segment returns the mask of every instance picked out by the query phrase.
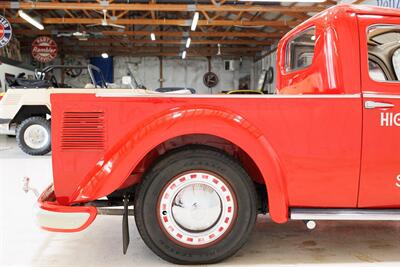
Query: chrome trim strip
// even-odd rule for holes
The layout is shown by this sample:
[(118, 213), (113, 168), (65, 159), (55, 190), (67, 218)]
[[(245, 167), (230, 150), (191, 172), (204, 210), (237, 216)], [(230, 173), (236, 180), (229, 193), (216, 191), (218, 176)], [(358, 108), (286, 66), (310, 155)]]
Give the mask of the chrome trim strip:
[(368, 94), (363, 94), (363, 97), (366, 98), (370, 98), (387, 99), (400, 99), (400, 93), (399, 95), (385, 94), (374, 94), (366, 93)]
[(213, 95), (209, 94), (205, 95), (197, 94), (193, 94), (189, 95), (185, 94), (180, 95), (178, 94), (165, 94), (161, 93), (149, 94), (140, 94), (129, 92), (125, 93), (119, 92), (120, 93), (106, 92), (102, 92), (100, 93), (96, 93), (96, 97), (124, 97), (147, 98), (222, 98), (224, 99), (229, 98), (233, 99), (235, 98), (262, 99), (266, 98), (271, 99), (323, 99), (327, 98), (336, 99), (354, 99), (361, 98), (361, 94), (314, 94), (300, 95), (302, 94), (294, 95), (239, 95), (217, 94)]
[(293, 220), (359, 220), (382, 221), (400, 221), (400, 209), (323, 209), (301, 208), (291, 208), (290, 211), (290, 219)]

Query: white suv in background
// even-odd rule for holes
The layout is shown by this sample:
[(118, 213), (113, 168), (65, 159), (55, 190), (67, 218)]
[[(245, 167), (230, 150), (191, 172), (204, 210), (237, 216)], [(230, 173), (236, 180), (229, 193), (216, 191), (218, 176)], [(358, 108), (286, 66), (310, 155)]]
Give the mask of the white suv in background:
[[(30, 80), (23, 78), (11, 78), (7, 81), (10, 87), (0, 100), (0, 134), (9, 135), (16, 135), (16, 140), (19, 147), (26, 153), (32, 155), (44, 155), (51, 151), (51, 129), (50, 124), (51, 114), (50, 95), (53, 93), (60, 93), (77, 92), (77, 90), (83, 93), (95, 93), (100, 89), (104, 89), (108, 87), (99, 68), (92, 65), (84, 66), (64, 66), (58, 65), (46, 67), (42, 72), (35, 71), (36, 80)], [(57, 69), (87, 69), (91, 80), (89, 84), (84, 88), (78, 89), (72, 89), (67, 85), (58, 83), (52, 71)], [(97, 73), (100, 82), (96, 82), (94, 74)]]

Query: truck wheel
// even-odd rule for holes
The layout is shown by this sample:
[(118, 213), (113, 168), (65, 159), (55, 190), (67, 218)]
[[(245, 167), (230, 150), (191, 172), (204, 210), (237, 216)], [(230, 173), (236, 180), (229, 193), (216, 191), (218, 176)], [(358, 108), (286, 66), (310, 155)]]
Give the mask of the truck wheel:
[(244, 245), (254, 225), (256, 217), (256, 193), (251, 179), (237, 161), (225, 154), (214, 149), (202, 146), (192, 146), (168, 154), (156, 164), (151, 169), (144, 177), (135, 200), (135, 219), (139, 232), (147, 246), (160, 257), (172, 263), (185, 264), (207, 264), (221, 261), (231, 256)]
[(50, 122), (44, 118), (40, 117), (31, 117), (26, 119), (17, 127), (16, 134), (16, 139), (17, 143), (21, 150), (28, 154), (33, 155), (44, 155), (51, 151), (51, 131)]

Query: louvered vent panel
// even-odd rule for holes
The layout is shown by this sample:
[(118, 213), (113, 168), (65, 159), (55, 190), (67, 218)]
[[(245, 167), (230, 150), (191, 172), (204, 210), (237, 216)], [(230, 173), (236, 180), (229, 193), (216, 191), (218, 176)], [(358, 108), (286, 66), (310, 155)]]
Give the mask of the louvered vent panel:
[(105, 141), (104, 116), (104, 112), (65, 112), (64, 114), (62, 130), (62, 149), (67, 150), (99, 150), (104, 149)]

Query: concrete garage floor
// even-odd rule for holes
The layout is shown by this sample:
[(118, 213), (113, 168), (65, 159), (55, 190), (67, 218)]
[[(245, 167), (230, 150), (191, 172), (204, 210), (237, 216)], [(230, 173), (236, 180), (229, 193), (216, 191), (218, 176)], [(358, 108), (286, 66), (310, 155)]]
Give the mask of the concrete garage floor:
[[(39, 190), (43, 190), (51, 181), (51, 156), (33, 157), (24, 154), (16, 147), (14, 138), (0, 137), (0, 266), (58, 266), (149, 266), (168, 265), (168, 263), (155, 256), (145, 245), (138, 234), (132, 217), (130, 226), (131, 242), (127, 255), (122, 255), (121, 218), (100, 216), (96, 220), (86, 231), (71, 234), (51, 233), (38, 229), (33, 222), (31, 211), (35, 201), (33, 193), (25, 194), (22, 190), (22, 177), (27, 176), (31, 177), (32, 184)], [(334, 266), (359, 266), (364, 265), (387, 266), (400, 266), (400, 222), (319, 222), (315, 230), (309, 232), (302, 222), (290, 222), (281, 226), (271, 222), (267, 216), (260, 216), (249, 242), (233, 257), (218, 265), (251, 265), (288, 266), (292, 265), (315, 266), (327, 265)]]

